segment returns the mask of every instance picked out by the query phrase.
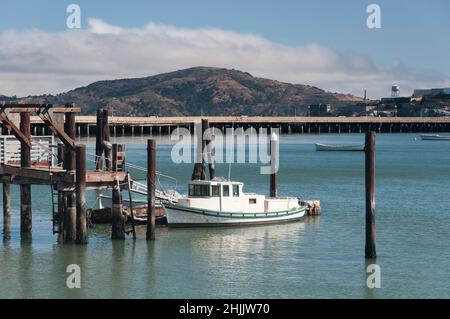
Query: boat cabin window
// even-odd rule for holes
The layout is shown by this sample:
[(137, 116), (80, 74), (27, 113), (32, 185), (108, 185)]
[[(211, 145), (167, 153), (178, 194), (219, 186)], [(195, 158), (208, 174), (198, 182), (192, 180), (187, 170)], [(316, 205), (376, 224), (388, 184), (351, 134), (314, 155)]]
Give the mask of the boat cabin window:
[(215, 197), (220, 197), (220, 185), (212, 185), (211, 190), (212, 188), (212, 196)]
[(233, 185), (233, 196), (235, 197), (239, 197), (239, 185)]
[(223, 197), (229, 197), (230, 193), (229, 189), (229, 185), (223, 185)]
[(210, 196), (210, 189), (209, 185), (203, 185), (189, 184), (189, 196), (204, 197)]
[(256, 198), (250, 198), (249, 200), (249, 204), (256, 204), (257, 202)]

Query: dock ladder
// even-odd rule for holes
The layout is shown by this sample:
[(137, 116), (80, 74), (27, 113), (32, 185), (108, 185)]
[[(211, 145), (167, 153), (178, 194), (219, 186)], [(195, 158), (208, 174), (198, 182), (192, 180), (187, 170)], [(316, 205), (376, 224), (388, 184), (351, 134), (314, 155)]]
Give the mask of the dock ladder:
[(53, 234), (60, 234), (61, 232), (61, 218), (59, 210), (59, 192), (55, 189), (53, 185), (50, 186), (51, 191), (52, 205), (52, 228)]

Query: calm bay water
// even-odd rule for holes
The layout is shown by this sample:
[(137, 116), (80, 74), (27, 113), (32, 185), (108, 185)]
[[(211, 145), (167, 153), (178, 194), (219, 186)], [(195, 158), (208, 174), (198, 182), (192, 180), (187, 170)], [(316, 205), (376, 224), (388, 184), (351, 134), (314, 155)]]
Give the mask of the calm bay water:
[[(138, 227), (138, 240), (110, 241), (110, 226), (97, 226), (90, 230), (89, 245), (83, 246), (58, 244), (51, 234), (51, 204), (49, 187), (33, 186), (33, 241), (20, 240), (18, 187), (13, 185), (13, 215), (10, 235), (0, 245), (0, 298), (255, 298), (450, 298), (450, 142), (441, 141), (421, 141), (416, 134), (378, 134), (377, 139), (377, 168), (376, 195), (378, 264), (381, 268), (381, 289), (366, 289), (366, 262), (364, 258), (364, 154), (360, 152), (316, 152), (313, 142), (363, 142), (364, 135), (343, 135), (282, 136), (280, 150), (280, 194), (321, 200), (322, 216), (290, 224), (239, 228), (157, 229), (157, 240), (148, 244), (145, 240), (145, 227)], [(158, 145), (158, 170), (178, 178), (178, 190), (184, 193), (193, 167), (189, 164), (173, 164), (170, 158), (171, 145), (161, 141)], [(246, 191), (268, 193), (268, 177), (259, 174), (259, 166), (254, 164), (234, 164), (231, 177), (244, 181)], [(146, 147), (144, 137), (117, 141), (127, 143), (127, 162), (146, 166)], [(66, 289), (66, 266), (73, 263), (80, 264), (82, 271), (82, 289)], [(228, 175), (227, 165), (218, 165), (218, 174)], [(88, 196), (88, 204), (92, 206), (97, 198), (92, 191)], [(143, 173), (133, 172), (137, 179), (144, 179)], [(90, 141), (88, 151), (93, 152), (93, 145)]]

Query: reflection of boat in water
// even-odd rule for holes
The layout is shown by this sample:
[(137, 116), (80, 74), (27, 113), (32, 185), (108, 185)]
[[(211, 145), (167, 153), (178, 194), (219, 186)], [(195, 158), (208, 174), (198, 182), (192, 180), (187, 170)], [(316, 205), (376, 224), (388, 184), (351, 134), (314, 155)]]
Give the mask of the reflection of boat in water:
[(308, 207), (306, 203), (294, 197), (271, 197), (267, 198), (263, 195), (243, 192), (243, 183), (227, 180), (223, 178), (215, 178), (211, 180), (196, 180), (189, 182), (188, 187), (189, 192), (187, 197), (178, 198), (178, 203), (173, 203), (169, 201), (161, 201), (166, 211), (168, 226), (221, 226), (263, 224), (286, 222), (298, 220), (304, 216)]
[(364, 151), (364, 145), (362, 144), (355, 145), (347, 144), (327, 144), (315, 143), (316, 149), (318, 151)]
[(450, 140), (450, 136), (442, 136), (438, 134), (422, 134), (420, 135), (422, 140)]

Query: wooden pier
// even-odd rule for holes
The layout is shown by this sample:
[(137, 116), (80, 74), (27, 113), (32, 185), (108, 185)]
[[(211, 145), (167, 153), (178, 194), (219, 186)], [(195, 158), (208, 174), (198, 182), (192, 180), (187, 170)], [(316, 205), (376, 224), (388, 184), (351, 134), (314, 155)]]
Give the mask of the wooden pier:
[[(115, 213), (120, 222), (113, 222), (112, 229), (112, 238), (124, 239), (126, 230), (121, 225), (123, 212), (120, 199), (122, 186), (127, 179), (127, 173), (118, 169), (117, 160), (117, 152), (115, 160), (111, 158), (111, 150), (113, 146), (109, 141), (109, 134), (102, 134), (98, 142), (97, 149), (101, 150), (96, 157), (97, 166), (102, 168), (105, 161), (106, 170), (97, 169), (93, 171), (87, 171), (86, 164), (86, 146), (75, 144), (76, 132), (75, 113), (80, 110), (71, 103), (63, 107), (54, 107), (50, 105), (20, 104), (4, 105), (0, 106), (0, 120), (5, 128), (20, 141), (20, 161), (9, 161), (4, 155), (0, 168), (0, 179), (3, 184), (3, 208), (4, 228), (9, 227), (11, 214), (10, 184), (20, 185), (21, 237), (32, 235), (32, 207), (31, 203), (32, 185), (50, 185), (57, 203), (53, 205), (53, 233), (58, 233), (62, 242), (75, 242), (79, 244), (87, 244), (86, 201), (86, 190), (93, 189), (110, 189), (115, 200)], [(57, 157), (57, 161), (49, 161), (45, 164), (31, 162), (31, 114), (38, 116), (47, 129), (57, 137), (62, 144), (51, 146), (58, 151), (49, 155)], [(107, 130), (107, 111), (103, 116), (100, 129)], [(20, 122), (18, 127), (11, 118), (14, 113), (20, 114)]]
[[(200, 122), (202, 118), (208, 120), (210, 126), (223, 130), (230, 127), (236, 128), (241, 127), (245, 129), (252, 127), (256, 129), (275, 127), (280, 128), (282, 133), (291, 134), (363, 133), (370, 130), (380, 133), (405, 133), (450, 132), (450, 118), (440, 117), (328, 117), (272, 116), (212, 116), (200, 117), (196, 116), (162, 117), (151, 116), (147, 117), (125, 117), (109, 115), (108, 132), (114, 137), (126, 136), (161, 135), (167, 135), (177, 128), (185, 128), (193, 132), (195, 123)], [(99, 127), (96, 116), (76, 116), (76, 136), (95, 136)], [(31, 116), (31, 132), (35, 135), (42, 135), (49, 134), (50, 130), (38, 116)], [(8, 128), (3, 126), (3, 134), (8, 134)]]

